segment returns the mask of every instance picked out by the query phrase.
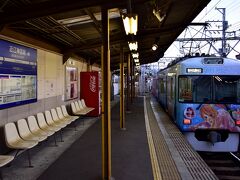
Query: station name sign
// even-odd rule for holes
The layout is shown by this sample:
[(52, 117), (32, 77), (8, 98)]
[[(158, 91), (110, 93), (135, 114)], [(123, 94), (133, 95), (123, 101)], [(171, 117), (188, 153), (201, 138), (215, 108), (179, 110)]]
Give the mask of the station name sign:
[(0, 40), (0, 109), (7, 108), (19, 105), (35, 102), (37, 101), (37, 50), (33, 48), (28, 47), (8, 41), (4, 40)]

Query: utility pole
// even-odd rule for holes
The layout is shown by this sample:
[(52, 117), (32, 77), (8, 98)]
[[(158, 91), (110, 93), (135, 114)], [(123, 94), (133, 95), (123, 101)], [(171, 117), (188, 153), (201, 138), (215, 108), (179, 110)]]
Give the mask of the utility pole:
[(228, 21), (226, 21), (226, 16), (225, 12), (226, 14), (226, 9), (224, 8), (216, 8), (222, 15), (222, 50), (221, 48), (220, 53), (222, 57), (226, 57), (227, 50), (226, 49), (226, 30), (228, 27)]
[[(238, 53), (239, 54), (235, 57), (240, 59), (240, 54), (239, 50), (235, 49), (235, 48), (238, 44), (240, 42), (240, 38), (237, 34), (238, 31), (239, 33), (239, 29), (234, 31), (227, 31), (228, 27), (228, 21), (226, 21), (226, 8), (216, 8), (216, 10), (220, 12), (222, 16), (221, 20), (206, 21), (205, 23), (191, 23), (189, 27), (185, 29), (185, 36), (182, 38), (178, 38), (174, 41), (180, 42), (179, 45), (179, 50), (181, 54), (188, 55), (192, 55), (196, 53), (200, 53), (201, 55), (201, 51), (204, 47), (205, 48), (204, 53), (207, 54), (214, 54), (209, 50), (214, 50), (215, 53), (223, 57), (227, 57), (228, 56), (230, 52), (234, 51)], [(218, 23), (217, 28), (211, 28), (211, 24), (215, 24)], [(202, 26), (202, 28), (201, 29), (197, 29), (192, 26)], [(227, 41), (234, 41), (235, 44), (231, 43), (232, 44), (227, 44)], [(189, 31), (190, 36), (189, 38), (189, 34), (187, 37), (187, 31)], [(208, 51), (206, 51), (206, 50), (208, 46)], [(215, 43), (220, 42), (217, 44)], [(219, 36), (216, 35), (219, 34)]]

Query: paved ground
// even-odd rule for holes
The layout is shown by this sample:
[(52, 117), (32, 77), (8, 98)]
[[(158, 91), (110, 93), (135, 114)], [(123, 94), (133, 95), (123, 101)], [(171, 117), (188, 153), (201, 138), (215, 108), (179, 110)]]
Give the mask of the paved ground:
[[(54, 138), (52, 137), (30, 150), (32, 163), (34, 167), (30, 168), (28, 166), (27, 152), (24, 152), (17, 156), (12, 163), (8, 166), (2, 168), (2, 174), (4, 180), (35, 180), (54, 162), (78, 139), (82, 136), (84, 132), (96, 122), (100, 117), (86, 117), (80, 119), (76, 121), (77, 128), (77, 132), (72, 125), (64, 129), (63, 134), (63, 138), (64, 142), (60, 142), (60, 136), (57, 132), (57, 148), (54, 144)], [(120, 98), (117, 95), (111, 103), (112, 106), (116, 105)], [(84, 124), (82, 123), (84, 118)]]
[(28, 165), (27, 154), (28, 153), (24, 152), (15, 158), (15, 160), (11, 163), (10, 167), (3, 167), (2, 172), (4, 180), (32, 180), (37, 179), (37, 177), (49, 167), (53, 162), (81, 136), (98, 118), (85, 118), (84, 125), (83, 124), (81, 119), (77, 124), (77, 131), (75, 131), (73, 127), (65, 128), (63, 132), (63, 138), (64, 142), (60, 142), (60, 137), (58, 133), (57, 136), (57, 148), (54, 144), (54, 139), (55, 138), (51, 137), (49, 139), (31, 150), (31, 155), (32, 165), (35, 167), (29, 168)]
[[(130, 108), (131, 113), (126, 114), (126, 130), (121, 130), (119, 124), (119, 109), (120, 111), (119, 103), (111, 109), (111, 129), (112, 171), (112, 176), (118, 180), (130, 180), (134, 179), (141, 180), (149, 180), (153, 179), (150, 157), (147, 139), (145, 124), (143, 105), (143, 98), (136, 98)], [(40, 176), (37, 180), (69, 180), (67, 179), (76, 180), (82, 179), (87, 180), (94, 180), (101, 179), (102, 172), (102, 158), (101, 145), (102, 147), (101, 133), (102, 125), (100, 120), (98, 120), (78, 139)]]

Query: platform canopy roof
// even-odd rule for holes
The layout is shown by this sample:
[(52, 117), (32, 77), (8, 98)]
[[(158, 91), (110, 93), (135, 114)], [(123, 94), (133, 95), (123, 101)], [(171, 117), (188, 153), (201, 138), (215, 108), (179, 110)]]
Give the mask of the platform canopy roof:
[[(128, 42), (134, 40), (138, 42), (138, 48), (140, 64), (144, 64), (158, 61), (162, 57), (167, 49), (180, 34), (192, 21), (209, 2), (211, 0), (110, 0), (19, 0), (0, 0), (0, 19), (1, 35), (5, 35), (23, 41), (27, 41), (37, 46), (62, 53), (65, 61), (70, 57), (78, 56), (82, 57), (92, 64), (95, 63), (100, 64), (101, 60), (102, 31), (101, 16), (101, 7), (109, 8), (111, 69), (118, 69), (120, 50), (120, 46), (123, 46), (124, 52), (129, 53)], [(138, 14), (138, 31), (136, 36), (127, 36), (125, 32), (122, 19), (122, 14), (131, 12)], [(158, 43), (158, 49), (155, 51), (151, 50), (154, 43)], [(157, 12), (158, 17), (154, 15), (153, 11)]]

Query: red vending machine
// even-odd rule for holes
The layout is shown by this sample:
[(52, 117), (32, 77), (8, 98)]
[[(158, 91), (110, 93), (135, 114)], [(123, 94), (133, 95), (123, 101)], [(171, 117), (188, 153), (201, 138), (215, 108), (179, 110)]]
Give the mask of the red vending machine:
[(86, 115), (90, 116), (99, 116), (101, 112), (101, 99), (100, 74), (98, 71), (94, 71), (92, 72), (81, 72), (80, 75), (80, 98), (85, 100), (86, 106), (95, 108), (95, 109)]

